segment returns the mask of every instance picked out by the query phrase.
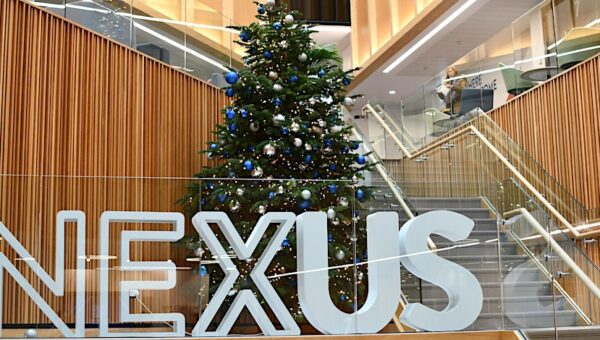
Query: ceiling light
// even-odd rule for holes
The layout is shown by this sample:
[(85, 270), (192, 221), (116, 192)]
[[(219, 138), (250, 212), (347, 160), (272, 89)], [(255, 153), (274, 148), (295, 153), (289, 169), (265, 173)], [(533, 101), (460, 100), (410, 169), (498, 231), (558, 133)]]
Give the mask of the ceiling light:
[(390, 72), (402, 62), (405, 60), (428, 41), (437, 34), (455, 19), (461, 14), (465, 11), (477, 1), (475, 0), (469, 0), (461, 6), (454, 12), (450, 15), (423, 37), (416, 43), (400, 56), (382, 72), (386, 74)]
[(396, 91), (395, 90), (391, 90), (390, 89), (389, 94), (392, 95), (396, 94)]

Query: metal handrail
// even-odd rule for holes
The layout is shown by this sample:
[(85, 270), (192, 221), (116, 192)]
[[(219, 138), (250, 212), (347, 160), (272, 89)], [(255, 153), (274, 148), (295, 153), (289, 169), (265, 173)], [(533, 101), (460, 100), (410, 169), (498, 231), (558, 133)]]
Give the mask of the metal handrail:
[[(394, 136), (390, 128), (378, 114), (373, 114), (376, 118), (405, 154), (409, 160), (422, 155), (435, 148), (446, 143), (447, 141), (465, 133), (473, 133), (480, 139), (514, 175), (542, 204), (546, 209), (571, 232), (574, 237), (580, 237), (585, 234), (581, 233), (549, 203), (546, 199), (508, 160), (475, 126), (470, 125), (459, 130), (454, 133), (431, 144), (423, 149), (411, 154), (402, 144), (396, 136)], [(374, 109), (367, 104), (365, 107), (375, 113)]]

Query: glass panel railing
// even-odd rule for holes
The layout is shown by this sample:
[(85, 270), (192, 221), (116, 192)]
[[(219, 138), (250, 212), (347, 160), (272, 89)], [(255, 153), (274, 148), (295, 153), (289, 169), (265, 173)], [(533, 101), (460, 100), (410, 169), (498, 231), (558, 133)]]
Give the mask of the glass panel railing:
[(148, 56), (221, 87), (226, 85), (221, 74), (229, 67), (238, 68), (241, 64), (242, 48), (233, 42), (238, 39), (238, 32), (229, 26), (240, 26), (223, 14), (200, 2), (189, 0), (175, 2), (137, 1), (129, 0), (125, 1), (87, 0), (39, 1), (30, 1), (35, 5), (51, 10), (90, 29), (95, 32), (128, 46)]

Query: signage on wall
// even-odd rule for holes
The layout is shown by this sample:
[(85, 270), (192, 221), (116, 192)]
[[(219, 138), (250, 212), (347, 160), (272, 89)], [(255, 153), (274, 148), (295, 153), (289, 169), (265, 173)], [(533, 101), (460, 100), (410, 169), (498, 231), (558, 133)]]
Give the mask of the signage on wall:
[[(368, 280), (369, 291), (365, 304), (355, 313), (343, 313), (334, 304), (329, 295), (327, 217), (325, 212), (307, 212), (298, 216), (290, 212), (270, 212), (261, 217), (246, 241), (242, 239), (225, 212), (199, 212), (192, 219), (192, 224), (212, 253), (220, 259), (219, 263), (225, 275), (192, 330), (191, 336), (227, 336), (244, 306), (248, 309), (265, 335), (300, 335), (300, 328), (264, 273), (295, 223), (297, 242), (298, 291), (300, 307), (307, 320), (318, 330), (324, 334), (377, 333), (389, 323), (395, 313), (401, 298), (400, 264), (422, 280), (429, 281), (445, 291), (450, 302), (444, 310), (437, 311), (418, 303), (407, 304), (400, 316), (401, 321), (414, 329), (428, 331), (461, 330), (473, 323), (480, 314), (483, 304), (482, 288), (475, 276), (463, 267), (436, 255), (429, 250), (427, 240), (434, 233), (454, 242), (466, 239), (474, 227), (473, 220), (454, 212), (441, 210), (427, 213), (411, 219), (399, 231), (399, 218), (396, 212), (376, 212), (367, 217), (367, 248), (369, 255)], [(128, 254), (131, 242), (176, 242), (184, 236), (184, 214), (171, 212), (123, 212), (107, 211), (100, 216), (99, 332), (101, 337), (162, 337), (185, 336), (185, 316), (180, 313), (131, 313), (129, 300), (133, 291), (148, 290), (168, 290), (176, 287), (176, 265), (168, 261), (131, 261)], [(86, 278), (85, 273), (86, 256), (85, 251), (86, 215), (79, 211), (59, 211), (56, 221), (56, 269), (54, 280), (0, 221), (0, 235), (26, 263), (55, 296), (64, 296), (65, 222), (74, 222), (77, 227), (77, 252), (75, 300), (75, 327), (72, 331), (27, 279), (19, 271), (0, 251), (0, 271), (5, 269), (65, 337), (85, 337)], [(109, 300), (109, 236), (111, 223), (164, 223), (172, 225), (171, 231), (121, 231), (119, 271), (152, 271), (166, 273), (163, 281), (119, 281), (118, 286), (120, 323), (163, 322), (172, 324), (173, 332), (110, 332), (108, 320)], [(276, 224), (278, 228), (250, 274), (251, 280), (281, 324), (281, 329), (276, 328), (257, 299), (254, 292), (248, 289), (241, 289), (215, 331), (208, 328), (239, 275), (239, 271), (210, 227), (211, 223), (216, 224), (239, 260), (250, 259), (269, 225)], [(0, 279), (0, 289), (4, 297), (4, 291)]]

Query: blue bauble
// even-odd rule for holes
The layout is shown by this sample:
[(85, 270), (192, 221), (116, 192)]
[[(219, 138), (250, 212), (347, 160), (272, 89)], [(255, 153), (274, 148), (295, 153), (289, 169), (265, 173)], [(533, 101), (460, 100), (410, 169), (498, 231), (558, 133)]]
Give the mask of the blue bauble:
[(326, 139), (324, 144), (326, 145), (324, 146), (331, 147), (333, 144), (333, 140), (331, 139)]
[(343, 146), (345, 147), (342, 149), (343, 154), (347, 154), (351, 151), (350, 150), (347, 146)]
[(289, 240), (286, 237), (282, 242), (282, 247), (288, 247), (290, 244)]
[(358, 155), (357, 158), (357, 163), (362, 165), (365, 164), (366, 160), (366, 158), (362, 155)]
[(226, 110), (226, 117), (231, 120), (235, 118), (235, 111), (232, 109), (230, 108)]
[(210, 182), (209, 181), (206, 185), (207, 189), (212, 190), (214, 189), (214, 183)]
[(272, 59), (272, 53), (269, 51), (265, 51), (263, 55), (265, 59), (269, 60)]
[(262, 15), (263, 13), (264, 15), (266, 11), (263, 5), (259, 5), (257, 11), (258, 13)]
[(279, 30), (281, 30), (282, 26), (283, 25), (279, 22), (276, 22), (272, 25), (274, 29), (278, 31)]
[(207, 269), (203, 264), (200, 268), (200, 269), (199, 273), (201, 277), (203, 277), (207, 275), (208, 273)]
[(202, 204), (200, 205), (205, 205), (206, 203), (206, 199), (202, 198), (200, 202)]
[(227, 194), (223, 193), (221, 193), (220, 195), (219, 193), (218, 199), (221, 204), (225, 203), (227, 199)]
[(225, 92), (226, 96), (229, 97), (233, 97), (235, 93), (234, 89), (232, 88), (228, 88)]
[(356, 192), (356, 196), (360, 201), (364, 200), (365, 196), (365, 194), (363, 190), (362, 189), (358, 189)]
[(347, 86), (351, 83), (350, 79), (346, 78), (343, 78), (342, 83), (346, 86)]
[(228, 84), (234, 84), (238, 81), (239, 77), (238, 73), (233, 71), (232, 71), (225, 73), (225, 79)]
[(341, 294), (339, 299), (340, 299), (341, 302), (345, 302), (347, 299), (347, 297), (343, 294)]
[(218, 148), (218, 145), (216, 143), (212, 143), (211, 145), (210, 143), (210, 149), (214, 149), (213, 150)]
[(283, 154), (287, 156), (291, 155), (291, 149), (290, 147), (286, 147), (283, 152)]
[(328, 187), (329, 193), (334, 194), (337, 192), (338, 186), (335, 184), (332, 184), (328, 185)]
[(280, 98), (276, 98), (273, 100), (273, 104), (277, 107), (280, 107), (282, 103), (281, 99)]
[(255, 168), (254, 167), (251, 161), (250, 160), (246, 160), (245, 162), (244, 160), (243, 166), (244, 170), (251, 171)]
[(249, 114), (247, 110), (245, 109), (241, 109), (240, 112), (240, 116), (243, 118), (247, 118)]
[(248, 49), (248, 54), (253, 55), (255, 55), (257, 53), (257, 49), (254, 47), (252, 47)]
[(333, 172), (336, 171), (337, 171), (337, 167), (336, 164), (330, 164), (329, 169), (329, 170)]
[(332, 242), (333, 240), (333, 235), (332, 234), (328, 234), (328, 242)]
[(251, 153), (255, 153), (256, 151), (256, 147), (252, 145), (251, 145), (247, 147), (248, 152)]
[(230, 156), (229, 152), (225, 151), (223, 153), (223, 157), (225, 158), (229, 158), (229, 154)]
[(312, 162), (312, 156), (309, 154), (305, 156), (304, 162), (308, 164)]
[(289, 82), (294, 83), (298, 82), (299, 78), (297, 75), (292, 75), (289, 80)]
[(304, 130), (308, 129), (308, 124), (307, 123), (303, 123), (302, 125), (303, 129), (306, 129)]
[(310, 206), (310, 201), (308, 200), (303, 200), (299, 205), (300, 209), (308, 209)]
[(229, 130), (231, 133), (235, 133), (237, 130), (237, 125), (235, 123), (231, 123), (229, 126)]
[(289, 133), (289, 129), (287, 127), (283, 127), (285, 128), (282, 128), (281, 133), (284, 135), (288, 135)]
[(326, 72), (322, 69), (318, 72), (318, 76), (320, 77), (324, 77), (326, 74)]
[(317, 145), (313, 145), (312, 147), (313, 151), (317, 151), (318, 150), (318, 146)]
[(315, 171), (312, 172), (312, 178), (314, 179), (318, 179), (320, 178), (320, 174), (319, 172), (315, 170)]
[(234, 178), (236, 177), (236, 173), (232, 170), (231, 169), (228, 173), (228, 177), (230, 178)]
[(352, 147), (353, 150), (357, 150), (360, 146), (360, 143), (356, 142), (355, 141)]
[(269, 192), (268, 194), (268, 198), (271, 199), (275, 198), (276, 194), (275, 192)]
[(246, 42), (250, 40), (251, 36), (250, 32), (246, 31), (241, 31), (239, 35), (240, 39), (244, 42)]

